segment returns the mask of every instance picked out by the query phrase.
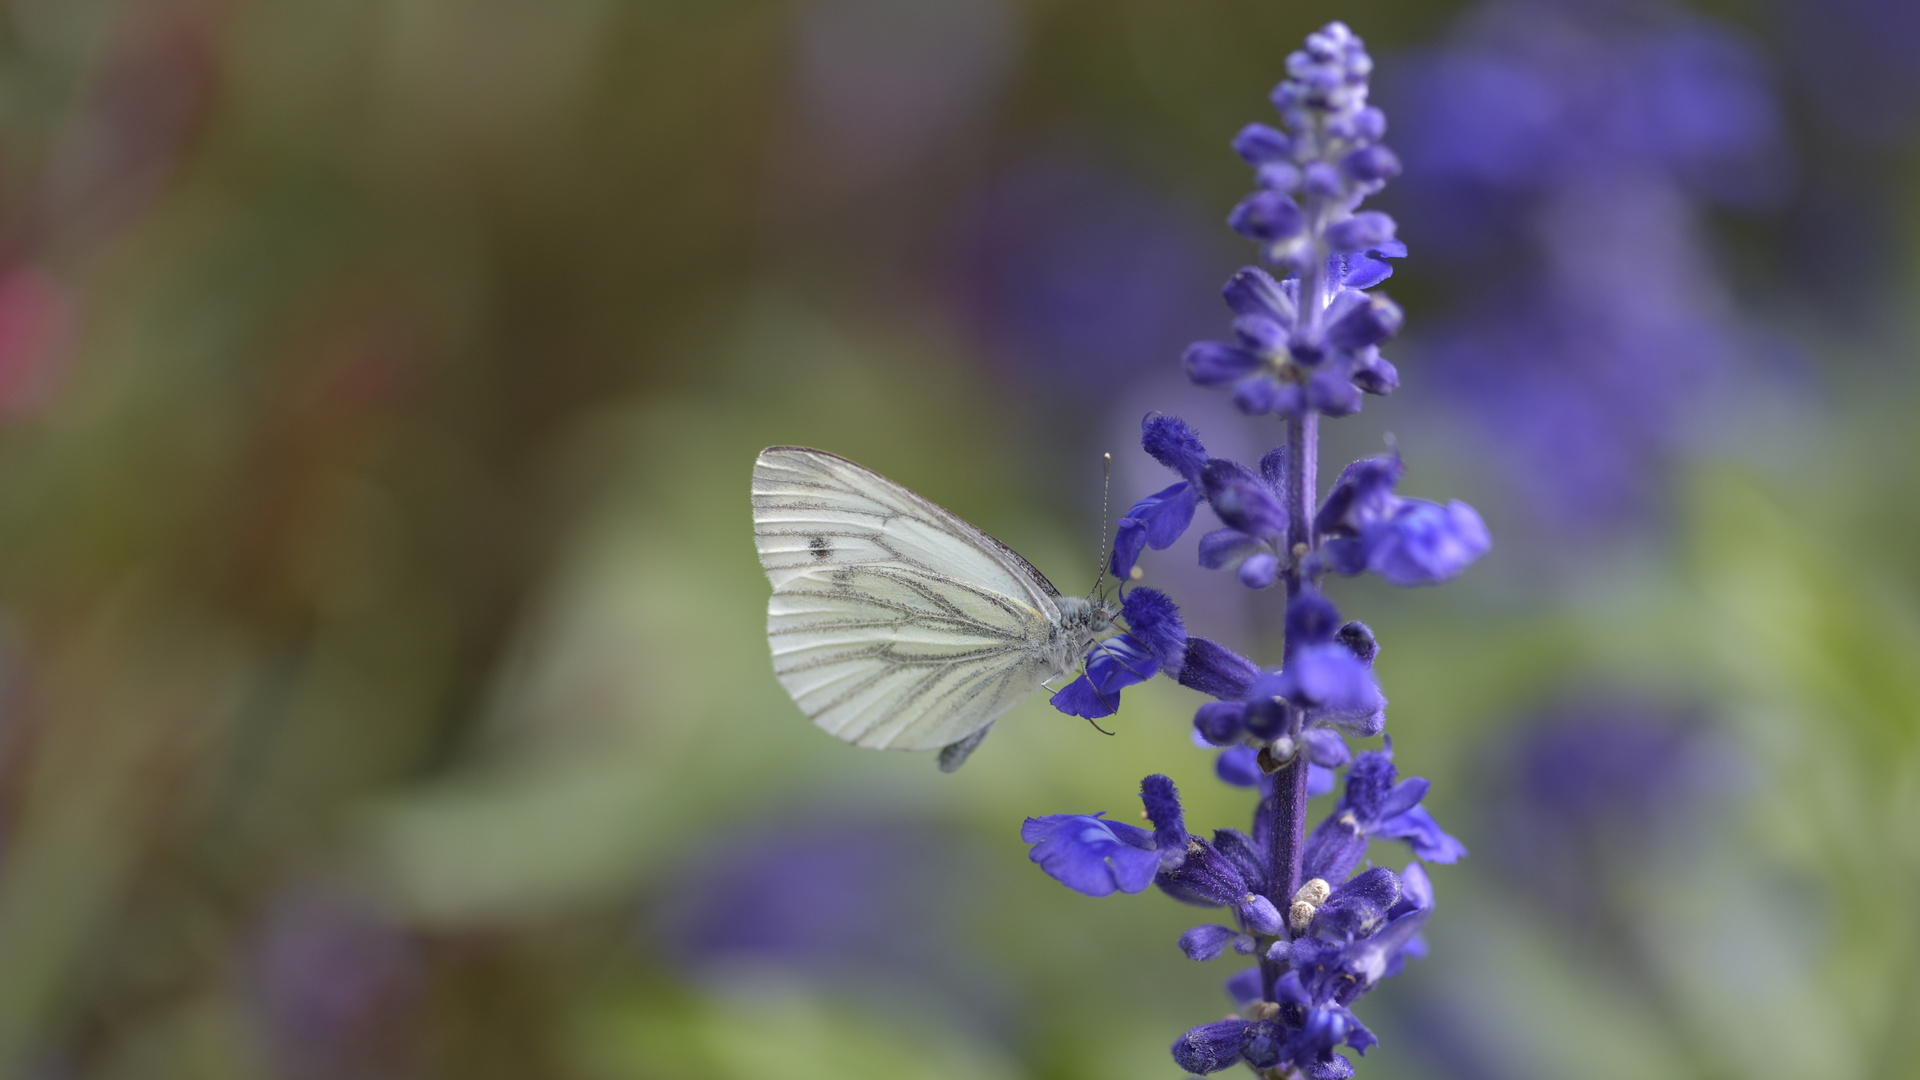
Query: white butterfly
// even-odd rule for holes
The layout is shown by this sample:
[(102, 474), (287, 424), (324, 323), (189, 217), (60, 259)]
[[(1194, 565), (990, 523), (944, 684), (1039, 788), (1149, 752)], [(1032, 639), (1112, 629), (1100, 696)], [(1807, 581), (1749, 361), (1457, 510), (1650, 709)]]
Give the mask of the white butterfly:
[(897, 483), (842, 457), (804, 447), (772, 447), (759, 454), (751, 480), (756, 546), (772, 588), (767, 631), (777, 677), (811, 721), (841, 739), (862, 747), (916, 750), (939, 748), (942, 771), (956, 770), (1000, 715), (1052, 678), (1074, 672), (1090, 645), (1113, 627), (1117, 610), (1106, 601), (1063, 596), (1030, 562), (978, 528)]

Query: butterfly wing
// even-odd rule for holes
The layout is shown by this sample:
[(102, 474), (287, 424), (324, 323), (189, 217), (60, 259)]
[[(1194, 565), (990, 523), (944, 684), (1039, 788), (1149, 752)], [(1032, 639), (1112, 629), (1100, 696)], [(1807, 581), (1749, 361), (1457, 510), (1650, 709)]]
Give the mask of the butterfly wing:
[(844, 740), (866, 748), (935, 749), (966, 740), (1035, 689), (1056, 670), (1047, 647), (1059, 628), (1058, 593), (1030, 563), (977, 528), (904, 487), (844, 458), (806, 448), (774, 447), (760, 454), (753, 472), (752, 493), (756, 546), (774, 590), (769, 606), (768, 630), (776, 675), (811, 721)]

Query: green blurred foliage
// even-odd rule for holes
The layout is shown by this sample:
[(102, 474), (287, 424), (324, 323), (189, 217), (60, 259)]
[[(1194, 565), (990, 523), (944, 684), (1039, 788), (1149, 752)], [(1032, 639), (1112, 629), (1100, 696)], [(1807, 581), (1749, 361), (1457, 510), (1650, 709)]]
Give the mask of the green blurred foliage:
[[(811, 141), (791, 80), (799, 7), (762, 0), (333, 0), (17, 0), (0, 15), (0, 256), (53, 284), (0, 382), (0, 1075), (43, 1077), (862, 1077), (1099, 1080), (1172, 1076), (1165, 1048), (1180, 1030), (1223, 1012), (1226, 966), (1187, 963), (1171, 944), (1196, 915), (1160, 895), (1087, 901), (1033, 871), (1015, 834), (1026, 813), (1132, 810), (1138, 777), (1168, 771), (1200, 826), (1242, 825), (1251, 809), (1186, 737), (1191, 695), (1161, 683), (1133, 692), (1111, 740), (1030, 701), (952, 778), (923, 758), (852, 751), (805, 725), (770, 674), (745, 490), (752, 455), (769, 443), (819, 444), (868, 463), (983, 525), (1073, 589), (1093, 550), (1092, 492), (1096, 459), (1048, 460), (1078, 401), (1006, 383), (913, 267), (939, 249), (939, 223), (994, 164), (1070, 131), (1095, 131), (1144, 177), (1215, 216), (1244, 184), (1224, 140), (1260, 106), (1294, 40), (1336, 14), (1384, 51), (1437, 34), (1452, 8), (1397, 0), (1301, 4), (1038, 1), (1010, 6), (1012, 73), (981, 119), (906, 166), (862, 174)], [(1920, 995), (1920, 687), (1912, 369), (1849, 381), (1836, 354), (1824, 403), (1775, 424), (1757, 461), (1706, 461), (1683, 481), (1675, 543), (1628, 553), (1605, 579), (1541, 594), (1501, 577), (1498, 556), (1454, 589), (1408, 594), (1344, 585), (1337, 599), (1377, 627), (1401, 764), (1435, 781), (1433, 808), (1474, 846), (1475, 762), (1511, 721), (1570, 683), (1635, 685), (1706, 702), (1754, 774), (1736, 809), (1684, 858), (1598, 884), (1625, 904), (1633, 940), (1579, 942), (1474, 861), (1438, 870), (1432, 957), (1377, 997), (1382, 1045), (1367, 1076), (1454, 1077), (1407, 1017), (1437, 999), (1459, 1035), (1505, 1047), (1506, 1076), (1890, 1076), (1911, 1073)], [(735, 831), (830, 806), (886, 821), (938, 821), (973, 839), (995, 869), (968, 889), (968, 919), (932, 928), (1000, 976), (999, 1023), (763, 975), (735, 984), (692, 978), (644, 928), (694, 858)], [(385, 982), (340, 1005), (323, 961), (317, 990), (270, 962), (275, 897), (314, 881), (359, 897), (394, 943)], [(277, 1011), (305, 1001), (345, 1051), (304, 1051)], [(357, 953), (323, 937), (320, 960)]]

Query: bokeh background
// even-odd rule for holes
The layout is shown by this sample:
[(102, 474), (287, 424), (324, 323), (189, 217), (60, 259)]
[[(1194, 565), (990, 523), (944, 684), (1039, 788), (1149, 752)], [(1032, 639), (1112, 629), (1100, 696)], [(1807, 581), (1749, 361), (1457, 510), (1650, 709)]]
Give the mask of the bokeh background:
[[(1101, 526), (1100, 451), (1113, 450), (1118, 505), (1168, 482), (1136, 449), (1139, 416), (1158, 408), (1195, 421), (1217, 453), (1256, 453), (1278, 437), (1179, 378), (1180, 348), (1227, 328), (1216, 289), (1249, 255), (1222, 222), (1249, 179), (1229, 149), (1306, 31), (1339, 16), (1369, 40), (1406, 174), (1385, 197), (1413, 251), (1386, 289), (1407, 308), (1399, 394), (1329, 428), (1331, 464), (1398, 440), (1414, 494), (1473, 501), (1495, 532), (1494, 554), (1450, 587), (1407, 592), (1341, 581), (1334, 599), (1378, 630), (1398, 763), (1435, 782), (1429, 805), (1473, 854), (1436, 872), (1432, 951), (1362, 1009), (1383, 1040), (1361, 1074), (1436, 1080), (1920, 1076), (1920, 528), (1915, 320), (1920, 8), (1904, 0), (1514, 0), (1206, 0), (10, 0), (0, 7), (0, 1075), (11, 1077), (1101, 1080), (1178, 1076), (1165, 1048), (1182, 1029), (1223, 1014), (1229, 962), (1187, 962), (1173, 939), (1205, 915), (1158, 894), (1086, 900), (1040, 875), (1016, 837), (1025, 814), (1133, 810), (1140, 775), (1173, 775), (1198, 826), (1244, 825), (1251, 803), (1186, 736), (1193, 695), (1163, 682), (1130, 693), (1112, 739), (1030, 701), (953, 777), (925, 757), (851, 750), (806, 725), (770, 675), (746, 500), (751, 458), (769, 443), (815, 444), (855, 458), (942, 502), (1025, 552), (1068, 592), (1091, 584)], [(1146, 565), (1202, 632), (1272, 659), (1275, 606), (1168, 551)]]

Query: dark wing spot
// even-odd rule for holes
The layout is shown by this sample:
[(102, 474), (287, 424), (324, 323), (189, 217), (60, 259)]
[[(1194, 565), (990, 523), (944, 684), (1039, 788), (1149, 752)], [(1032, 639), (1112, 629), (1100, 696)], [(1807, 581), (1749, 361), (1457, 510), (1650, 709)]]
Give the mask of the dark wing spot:
[(808, 546), (813, 556), (816, 561), (824, 561), (830, 558), (832, 553), (831, 545), (826, 537), (817, 535), (810, 538)]

